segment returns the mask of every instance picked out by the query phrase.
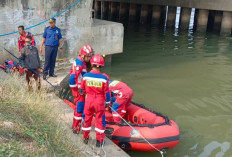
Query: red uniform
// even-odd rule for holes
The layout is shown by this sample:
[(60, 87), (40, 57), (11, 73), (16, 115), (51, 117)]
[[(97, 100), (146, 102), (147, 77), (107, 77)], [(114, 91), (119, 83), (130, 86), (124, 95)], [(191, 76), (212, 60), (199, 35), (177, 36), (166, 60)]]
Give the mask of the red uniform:
[[(120, 116), (123, 117), (125, 116), (127, 109), (130, 103), (133, 96), (133, 92), (131, 88), (126, 85), (125, 83), (119, 81), (113, 80), (115, 81), (110, 81), (109, 86), (109, 88), (112, 93), (113, 98), (111, 99), (114, 101), (112, 107), (112, 113), (114, 120), (114, 122), (118, 122), (117, 123), (121, 122), (121, 120)], [(115, 101), (114, 99), (115, 97)]]
[(83, 110), (84, 110), (85, 99), (85, 95), (81, 95), (78, 90), (79, 88), (80, 90), (82, 77), (87, 71), (87, 69), (86, 64), (81, 57), (77, 57), (70, 71), (70, 74), (69, 85), (72, 91), (73, 96), (75, 97), (74, 102), (76, 105), (76, 109), (74, 110), (73, 125), (73, 130), (76, 131), (80, 131), (80, 127), (82, 119)]
[(84, 107), (85, 120), (84, 124), (82, 128), (84, 135), (84, 139), (88, 139), (91, 128), (91, 123), (94, 113), (96, 113), (96, 122), (95, 126), (96, 138), (101, 144), (104, 140), (105, 136), (104, 132), (105, 130), (105, 103), (109, 104), (110, 102), (110, 97), (108, 81), (107, 77), (103, 75), (100, 71), (95, 70), (91, 70), (90, 73), (85, 74), (82, 81), (81, 85), (81, 89), (86, 93), (85, 108)]
[(24, 46), (25, 48), (25, 39), (27, 36), (31, 36), (32, 38), (31, 42), (33, 43), (31, 43), (34, 47), (36, 45), (35, 42), (34, 38), (32, 34), (33, 33), (27, 32), (24, 31), (24, 35), (22, 36), (21, 34), (18, 40), (18, 48), (20, 53), (21, 51), (21, 50)]

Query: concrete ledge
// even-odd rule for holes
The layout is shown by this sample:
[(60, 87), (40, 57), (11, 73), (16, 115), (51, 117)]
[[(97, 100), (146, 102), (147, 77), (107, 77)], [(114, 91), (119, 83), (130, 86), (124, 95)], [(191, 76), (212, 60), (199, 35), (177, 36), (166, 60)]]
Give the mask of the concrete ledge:
[(92, 28), (92, 32), (94, 40), (92, 42), (94, 43), (91, 43), (97, 53), (104, 54), (111, 54), (122, 53), (123, 51), (123, 44), (124, 32), (124, 28), (122, 24), (120, 23), (113, 22), (102, 20), (94, 19), (93, 21)]

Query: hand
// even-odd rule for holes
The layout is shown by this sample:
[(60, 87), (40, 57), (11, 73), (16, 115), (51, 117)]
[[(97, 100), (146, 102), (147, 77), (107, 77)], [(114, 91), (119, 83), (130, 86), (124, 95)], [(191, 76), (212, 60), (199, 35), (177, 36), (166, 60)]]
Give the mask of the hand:
[(84, 95), (84, 93), (79, 87), (78, 91), (80, 95)]
[(29, 70), (26, 68), (24, 68), (24, 71), (27, 72)]
[(38, 73), (41, 74), (42, 73), (42, 69), (40, 69), (42, 68), (38, 69)]
[(39, 53), (40, 52), (41, 55), (42, 53), (42, 44), (40, 47)]
[(61, 55), (63, 52), (63, 51), (60, 47), (59, 52)]
[(108, 108), (109, 104), (110, 103), (105, 103), (105, 108)]

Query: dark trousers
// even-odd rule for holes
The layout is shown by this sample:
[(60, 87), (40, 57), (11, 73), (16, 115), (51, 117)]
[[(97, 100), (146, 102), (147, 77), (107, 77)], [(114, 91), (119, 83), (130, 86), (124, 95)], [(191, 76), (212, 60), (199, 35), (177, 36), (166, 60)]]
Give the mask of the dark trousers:
[(58, 48), (58, 44), (57, 46), (45, 46), (45, 61), (43, 73), (45, 75), (53, 75), (54, 73), (54, 71), (56, 60)]
[[(41, 84), (40, 77), (31, 70), (27, 70), (26, 73), (26, 79), (28, 86), (28, 90), (31, 91), (32, 91), (32, 84), (31, 80), (33, 77), (36, 82), (37, 89), (40, 90), (41, 86)], [(40, 73), (39, 69), (32, 69), (35, 71), (39, 74)]]

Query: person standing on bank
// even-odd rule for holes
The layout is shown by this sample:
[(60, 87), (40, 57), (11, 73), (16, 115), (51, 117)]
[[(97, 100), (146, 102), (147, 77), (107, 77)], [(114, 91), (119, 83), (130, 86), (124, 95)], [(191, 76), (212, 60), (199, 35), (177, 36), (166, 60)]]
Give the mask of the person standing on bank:
[(41, 65), (38, 50), (35, 46), (32, 45), (32, 38), (31, 36), (27, 36), (25, 39), (25, 46), (21, 49), (21, 53), (19, 58), (22, 62), (21, 63), (24, 70), (26, 74), (26, 80), (28, 85), (28, 89), (31, 93), (32, 92), (32, 88), (31, 79), (33, 77), (35, 79), (38, 91), (41, 87), (40, 77), (38, 75), (41, 71)]
[(21, 26), (18, 26), (18, 30), (20, 37), (18, 39), (18, 45), (19, 53), (20, 53), (22, 48), (25, 47), (25, 39), (27, 36), (31, 36), (31, 44), (32, 46), (36, 46), (36, 44), (33, 36), (31, 32), (27, 32), (24, 30), (24, 26), (23, 25), (19, 25)]
[(40, 48), (40, 53), (42, 53), (42, 49), (44, 44), (45, 44), (45, 63), (43, 73), (43, 78), (45, 81), (48, 74), (49, 74), (50, 77), (57, 77), (54, 73), (54, 71), (56, 60), (58, 48), (60, 49), (60, 53), (62, 53), (62, 37), (60, 29), (57, 27), (56, 26), (56, 20), (55, 18), (51, 18), (49, 21), (49, 25), (51, 26), (46, 27), (44, 31), (43, 36), (42, 42)]

